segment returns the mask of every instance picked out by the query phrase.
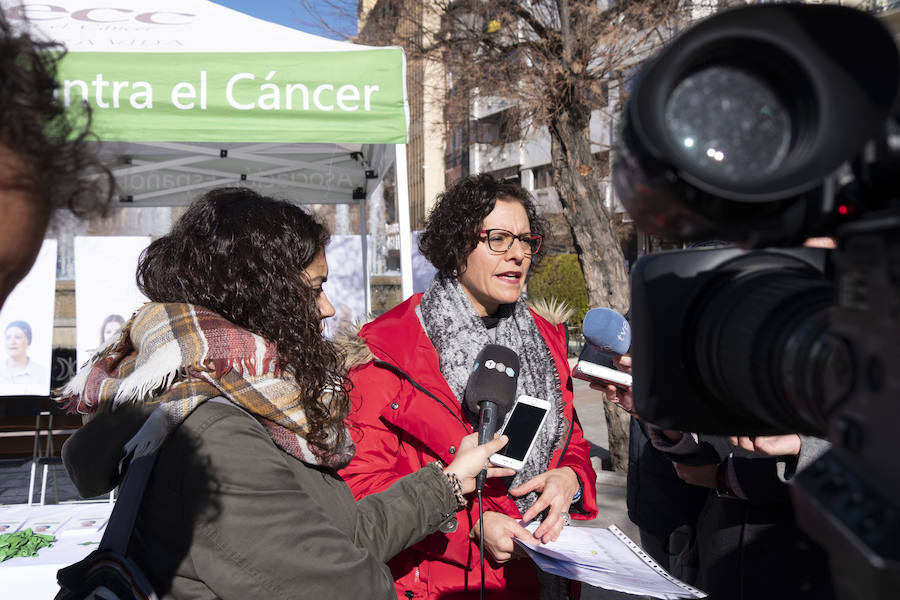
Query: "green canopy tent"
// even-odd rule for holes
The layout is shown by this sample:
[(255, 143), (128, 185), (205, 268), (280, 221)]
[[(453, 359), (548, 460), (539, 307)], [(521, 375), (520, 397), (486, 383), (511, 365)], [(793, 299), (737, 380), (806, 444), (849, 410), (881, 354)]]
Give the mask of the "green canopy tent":
[[(402, 49), (367, 47), (322, 38), (248, 16), (205, 0), (157, 0), (145, 2), (96, 3), (90, 0), (62, 0), (16, 5), (3, 1), (9, 19), (26, 17), (40, 34), (64, 44), (69, 49), (61, 68), (60, 93), (67, 103), (86, 102), (93, 107), (94, 127), (119, 185), (120, 201), (132, 206), (185, 205), (208, 188), (225, 185), (244, 185), (303, 204), (346, 204), (360, 206), (362, 240), (366, 240), (366, 203), (392, 164), (396, 177), (403, 297), (413, 293), (406, 160), (408, 113), (405, 84), (405, 61)], [(362, 243), (363, 263), (368, 285), (367, 244)], [(366, 308), (370, 309), (369, 285), (365, 286)]]

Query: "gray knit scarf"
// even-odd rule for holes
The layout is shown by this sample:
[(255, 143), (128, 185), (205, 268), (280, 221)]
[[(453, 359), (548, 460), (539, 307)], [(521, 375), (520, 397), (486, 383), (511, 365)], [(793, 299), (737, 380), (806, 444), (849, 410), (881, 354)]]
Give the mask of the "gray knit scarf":
[[(484, 325), (456, 278), (443, 276), (439, 273), (435, 276), (420, 303), (419, 312), (425, 331), (437, 351), (441, 373), (462, 405), (471, 367), (478, 353), (486, 344), (495, 343), (508, 347), (517, 353), (521, 363), (516, 395), (525, 394), (550, 401), (551, 408), (542, 430), (538, 436), (532, 453), (522, 469), (513, 478), (511, 487), (519, 485), (548, 469), (552, 452), (558, 446), (566, 428), (563, 407), (560, 378), (549, 349), (540, 334), (533, 317), (522, 298), (512, 305), (509, 316), (502, 318), (496, 328), (490, 331)], [(534, 492), (515, 500), (522, 514), (536, 501), (538, 494)], [(477, 423), (477, 415), (469, 414), (470, 422)]]

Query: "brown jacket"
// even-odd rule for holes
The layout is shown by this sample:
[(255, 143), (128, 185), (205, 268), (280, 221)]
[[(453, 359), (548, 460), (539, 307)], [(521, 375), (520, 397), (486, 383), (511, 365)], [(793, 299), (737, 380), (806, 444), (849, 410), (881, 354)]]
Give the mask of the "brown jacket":
[[(242, 410), (229, 404), (208, 401), (196, 409), (163, 445), (146, 491), (128, 553), (142, 566), (161, 597), (201, 599), (303, 598), (322, 599), (396, 598), (392, 576), (383, 562), (436, 529), (444, 516), (455, 509), (454, 497), (439, 470), (427, 468), (397, 482), (391, 489), (356, 502), (346, 484), (334, 471), (301, 463), (275, 446), (262, 426)], [(121, 448), (121, 439), (141, 420), (121, 414), (97, 417), (73, 436), (64, 449), (64, 458), (78, 488), (92, 494), (104, 486), (101, 480), (113, 478), (97, 470), (97, 457), (107, 440)], [(115, 448), (106, 448), (104, 456), (115, 453)]]

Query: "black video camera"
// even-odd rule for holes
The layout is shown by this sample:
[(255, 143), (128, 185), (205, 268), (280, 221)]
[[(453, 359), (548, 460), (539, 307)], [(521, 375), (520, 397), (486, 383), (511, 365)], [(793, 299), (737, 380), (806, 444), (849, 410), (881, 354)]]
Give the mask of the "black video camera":
[[(683, 242), (723, 240), (736, 245), (654, 254), (639, 259), (632, 272), (633, 373), (636, 412), (661, 427), (706, 433), (757, 435), (796, 432), (828, 438), (833, 449), (794, 479), (793, 495), (798, 521), (829, 551), (838, 598), (888, 598), (900, 595), (900, 467), (892, 462), (900, 446), (900, 131), (897, 106), (900, 60), (893, 37), (876, 18), (854, 9), (828, 5), (766, 4), (719, 13), (681, 34), (643, 69), (629, 97), (613, 170), (616, 192), (642, 231)], [(798, 247), (809, 237), (834, 238), (835, 250)]]

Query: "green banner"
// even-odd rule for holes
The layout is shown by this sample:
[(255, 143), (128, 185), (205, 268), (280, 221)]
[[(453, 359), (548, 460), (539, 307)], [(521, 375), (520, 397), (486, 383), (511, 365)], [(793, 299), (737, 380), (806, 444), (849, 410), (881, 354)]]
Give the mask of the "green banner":
[(295, 142), (406, 143), (407, 125), (403, 93), (402, 51), (396, 47), (376, 50), (337, 52), (260, 53), (69, 53), (62, 62), (60, 94), (69, 105), (86, 100), (93, 107), (94, 131), (103, 141), (265, 142)]

